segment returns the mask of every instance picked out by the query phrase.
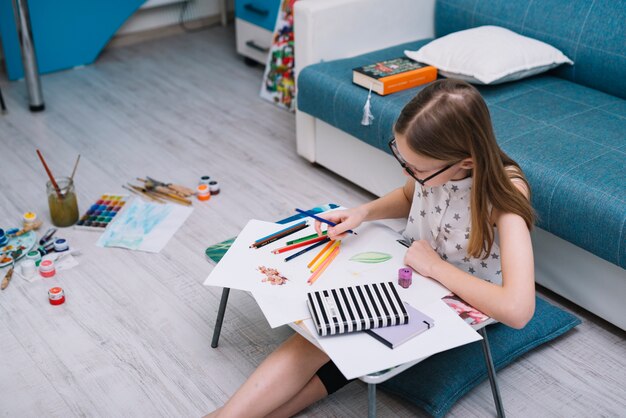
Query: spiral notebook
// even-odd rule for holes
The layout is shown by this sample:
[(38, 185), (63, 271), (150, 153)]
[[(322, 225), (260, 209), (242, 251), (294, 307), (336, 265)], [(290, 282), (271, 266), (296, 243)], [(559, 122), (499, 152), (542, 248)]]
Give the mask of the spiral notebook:
[(380, 283), (359, 285), (342, 288), (323, 290), (307, 293), (307, 303), (319, 336), (340, 334), (396, 325), (408, 324), (409, 316), (406, 309), (392, 281)]

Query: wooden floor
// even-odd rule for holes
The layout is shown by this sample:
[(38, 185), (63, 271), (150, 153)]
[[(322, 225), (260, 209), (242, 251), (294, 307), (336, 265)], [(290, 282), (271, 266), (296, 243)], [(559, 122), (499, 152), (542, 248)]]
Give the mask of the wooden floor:
[[(258, 98), (262, 73), (259, 68), (247, 68), (236, 54), (233, 28), (215, 28), (105, 52), (94, 65), (42, 77), (46, 111), (37, 115), (26, 111), (25, 83), (0, 81), (10, 112), (0, 118), (0, 226), (9, 227), (18, 223), (24, 211), (34, 210), (48, 222), (44, 172), (34, 151), (40, 147), (55, 175), (68, 175), (78, 152), (82, 156), (76, 179), (81, 212), (102, 192), (121, 192), (121, 184), (143, 175), (194, 185), (200, 176), (209, 174), (220, 181), (223, 193), (206, 203), (196, 203), (193, 214), (159, 255), (95, 247), (97, 234), (67, 228), (58, 234), (83, 251), (78, 267), (32, 284), (17, 278), (0, 295), (0, 416), (7, 417), (196, 417), (221, 405), (272, 350), (292, 332), (285, 327), (271, 330), (251, 296), (244, 292), (232, 291), (219, 348), (209, 348), (221, 290), (201, 285), (212, 267), (203, 254), (206, 246), (234, 236), (250, 218), (273, 220), (290, 213), (295, 206), (305, 207), (334, 201), (352, 207), (373, 197), (322, 168), (311, 165), (296, 155), (294, 116)], [(625, 333), (557, 298), (583, 318), (583, 324), (568, 334), (532, 352), (498, 374), (506, 413), (512, 417), (565, 417), (626, 416), (626, 343)], [(366, 387), (358, 381), (300, 414), (304, 417), (362, 417), (366, 415)], [(486, 381), (453, 406), (451, 417), (495, 416), (489, 385)], [(425, 416), (419, 409), (379, 391), (378, 416)], [(67, 292), (67, 302), (58, 308), (48, 305), (47, 289), (60, 284)]]

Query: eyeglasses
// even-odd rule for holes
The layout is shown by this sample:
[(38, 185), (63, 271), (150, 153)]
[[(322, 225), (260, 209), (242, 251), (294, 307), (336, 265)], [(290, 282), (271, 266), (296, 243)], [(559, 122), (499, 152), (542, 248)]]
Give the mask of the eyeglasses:
[(444, 172), (453, 166), (455, 164), (448, 165), (439, 170), (433, 174), (423, 179), (418, 178), (414, 171), (404, 159), (401, 155), (397, 147), (396, 139), (392, 138), (388, 143), (388, 145), (393, 155), (399, 163), (411, 177), (417, 181), (420, 185), (424, 186), (426, 182), (430, 180)]

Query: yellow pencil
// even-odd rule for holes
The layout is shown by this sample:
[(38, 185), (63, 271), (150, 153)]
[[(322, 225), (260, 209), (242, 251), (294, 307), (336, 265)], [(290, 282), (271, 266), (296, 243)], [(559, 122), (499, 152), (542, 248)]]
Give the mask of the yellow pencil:
[(340, 249), (337, 245), (334, 249), (330, 254), (326, 260), (312, 275), (308, 280), (307, 282), (310, 286), (311, 285), (315, 282), (336, 257), (338, 254)]
[(341, 242), (340, 240), (336, 240), (338, 241), (334, 241), (334, 242), (327, 252), (315, 263), (311, 269), (311, 272), (315, 272), (319, 267), (332, 252)]
[(307, 268), (309, 268), (326, 252), (331, 245), (333, 245), (334, 241), (329, 241), (317, 255), (311, 261), (307, 266)]

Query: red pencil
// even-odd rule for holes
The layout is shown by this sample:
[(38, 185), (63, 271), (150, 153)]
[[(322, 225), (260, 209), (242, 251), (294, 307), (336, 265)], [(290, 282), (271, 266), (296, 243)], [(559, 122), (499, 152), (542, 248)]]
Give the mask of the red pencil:
[(294, 244), (279, 248), (271, 252), (275, 253), (273, 254), (278, 254), (295, 249), (324, 240), (325, 238), (326, 240), (326, 236), (320, 236), (322, 237), (317, 237), (309, 240)]

